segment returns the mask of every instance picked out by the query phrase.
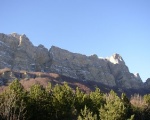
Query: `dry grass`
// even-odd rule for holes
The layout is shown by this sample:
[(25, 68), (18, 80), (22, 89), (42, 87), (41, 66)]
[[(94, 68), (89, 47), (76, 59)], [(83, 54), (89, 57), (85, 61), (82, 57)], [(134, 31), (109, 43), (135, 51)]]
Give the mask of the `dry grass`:
[[(63, 85), (65, 81), (66, 82), (67, 82), (70, 87), (75, 90), (77, 86), (80, 90), (81, 90), (87, 93), (90, 93), (92, 90), (93, 83), (91, 84), (87, 82), (83, 82), (82, 80), (77, 80), (69, 77), (63, 76), (55, 73), (51, 73), (35, 72), (19, 71), (11, 71), (11, 69), (10, 69), (4, 68), (6, 69), (2, 69), (1, 68), (0, 73), (7, 72), (12, 72), (15, 74), (13, 75), (18, 75), (20, 77), (20, 73), (21, 74), (21, 78), (18, 78), (20, 81), (20, 82), (26, 90), (30, 90), (30, 87), (36, 84), (39, 84), (43, 86), (44, 87), (46, 87), (48, 84), (49, 81), (52, 85), (53, 86), (57, 84)], [(1, 86), (0, 88), (0, 92), (4, 91), (7, 87), (10, 84), (8, 83), (7, 82), (7, 86)], [(11, 76), (7, 75), (9, 76), (8, 79), (11, 79)], [(27, 73), (27, 77), (26, 75)]]
[(5, 72), (10, 72), (12, 70), (9, 68), (3, 68), (5, 69), (0, 69), (0, 74), (4, 73)]
[(26, 90), (29, 90), (31, 86), (36, 85), (34, 84), (39, 84), (43, 86), (44, 87), (46, 87), (49, 81), (50, 83), (51, 80), (47, 78), (34, 78), (36, 79), (25, 80), (21, 80), (20, 82)]

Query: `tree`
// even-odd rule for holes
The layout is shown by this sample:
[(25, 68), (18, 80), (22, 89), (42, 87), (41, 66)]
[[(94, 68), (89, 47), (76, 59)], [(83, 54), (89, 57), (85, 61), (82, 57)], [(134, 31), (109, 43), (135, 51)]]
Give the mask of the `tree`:
[(140, 120), (144, 120), (144, 116), (145, 117), (143, 113), (144, 113), (145, 103), (143, 97), (138, 94), (133, 94), (135, 95), (131, 96), (130, 103), (131, 103), (134, 116), (135, 120), (138, 120), (136, 119)]
[(77, 86), (75, 93), (75, 100), (74, 104), (76, 111), (77, 109), (77, 113), (78, 115), (81, 111), (81, 109), (84, 109), (85, 104), (86, 106), (85, 100), (86, 96)]
[(144, 95), (144, 100), (146, 104), (150, 106), (150, 94), (146, 94), (148, 95)]
[[(125, 116), (124, 116), (125, 118), (130, 118), (131, 117), (132, 120), (134, 118), (134, 115), (133, 114), (135, 113), (133, 113), (133, 109), (132, 109), (132, 106), (129, 100), (127, 97), (125, 93), (123, 93), (121, 94), (121, 101), (124, 105), (126, 109), (126, 111), (125, 111), (126, 114), (125, 114)], [(132, 115), (133, 115), (133, 116)], [(132, 117), (131, 116), (132, 116)]]
[(83, 111), (81, 108), (81, 112), (79, 116), (78, 115), (78, 120), (98, 120), (97, 115), (92, 113), (91, 111), (90, 113), (90, 110), (86, 108), (88, 107), (85, 106)]
[(97, 114), (98, 118), (99, 116), (99, 110), (101, 107), (102, 106), (103, 106), (105, 102), (104, 97), (99, 88), (96, 88), (94, 92), (91, 92), (89, 96), (91, 101), (91, 103), (87, 105), (90, 110), (95, 114)]
[(55, 86), (53, 90), (52, 96), (54, 109), (55, 111), (55, 120), (61, 120), (59, 119), (63, 120), (67, 119), (67, 120), (72, 118), (73, 117), (74, 107), (74, 94), (72, 90), (65, 81), (64, 85), (57, 85), (59, 84), (55, 85)]
[(23, 88), (23, 87), (19, 82), (18, 80), (14, 80), (9, 86), (9, 88), (0, 95), (0, 115), (2, 119), (12, 120), (16, 119), (14, 120), (23, 120), (27, 118), (25, 118), (26, 114), (26, 101), (25, 96), (26, 98), (26, 93)]
[(144, 102), (146, 103), (144, 107), (143, 112), (144, 115), (143, 115), (145, 119), (146, 120), (150, 120), (150, 94), (146, 94), (148, 95), (144, 95)]
[(104, 106), (100, 108), (100, 119), (103, 120), (125, 120), (124, 115), (125, 117), (126, 111), (126, 109), (124, 105), (120, 99), (114, 91), (109, 91), (111, 92), (107, 95), (106, 96), (106, 104), (104, 104)]
[(37, 85), (33, 85), (30, 89), (28, 97), (29, 97), (28, 102), (28, 109), (29, 119), (34, 120), (39, 120), (43, 119), (46, 120), (50, 119), (52, 115), (51, 116), (52, 110), (52, 102), (51, 104), (52, 100), (50, 94), (47, 92), (45, 90), (41, 85), (35, 84)]

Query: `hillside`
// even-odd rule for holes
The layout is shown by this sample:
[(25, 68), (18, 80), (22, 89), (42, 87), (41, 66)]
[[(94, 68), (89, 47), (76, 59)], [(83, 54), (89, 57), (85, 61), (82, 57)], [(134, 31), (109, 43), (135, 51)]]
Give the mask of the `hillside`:
[[(77, 53), (73, 53), (55, 46), (52, 46), (49, 50), (42, 45), (34, 46), (26, 35), (21, 35), (14, 33), (7, 35), (0, 32), (0, 67), (1, 71), (0, 76), (0, 84), (5, 85), (10, 82), (16, 78), (20, 80), (25, 79), (29, 79), (26, 81), (22, 81), (23, 84), (31, 84), (35, 82), (39, 82), (42, 84), (44, 80), (46, 84), (49, 81), (60, 84), (65, 81), (69, 82), (72, 87), (79, 85), (79, 86), (83, 86), (82, 89), (88, 88), (85, 91), (91, 91), (96, 86), (100, 87), (104, 92), (113, 89), (118, 92), (125, 92), (130, 95), (134, 93), (138, 93), (142, 94), (149, 93), (150, 84), (148, 79), (144, 84), (142, 81), (139, 74), (134, 74), (130, 72), (123, 59), (119, 54), (115, 54), (107, 58), (100, 58), (96, 55), (87, 56)], [(52, 74), (59, 76), (58, 78), (53, 77)]]

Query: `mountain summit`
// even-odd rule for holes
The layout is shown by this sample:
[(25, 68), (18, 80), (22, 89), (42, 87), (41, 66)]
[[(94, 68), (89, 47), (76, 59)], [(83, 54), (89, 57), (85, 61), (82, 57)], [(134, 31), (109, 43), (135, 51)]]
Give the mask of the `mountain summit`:
[(108, 58), (99, 58), (95, 55), (88, 56), (76, 53), (73, 53), (55, 46), (52, 46), (49, 50), (42, 45), (36, 46), (33, 45), (26, 35), (20, 35), (16, 33), (13, 33), (8, 35), (1, 33), (0, 34), (0, 69), (6, 68), (6, 67), (16, 71), (24, 70), (30, 72), (28, 71), (37, 72), (51, 72), (60, 74), (65, 76), (83, 81), (95, 81), (111, 87), (126, 88), (132, 88), (136, 89), (145, 87), (144, 86), (144, 84), (141, 79), (139, 75), (140, 74), (133, 75), (135, 74), (130, 73), (128, 68), (125, 63), (122, 57), (118, 54), (117, 53), (113, 55)]

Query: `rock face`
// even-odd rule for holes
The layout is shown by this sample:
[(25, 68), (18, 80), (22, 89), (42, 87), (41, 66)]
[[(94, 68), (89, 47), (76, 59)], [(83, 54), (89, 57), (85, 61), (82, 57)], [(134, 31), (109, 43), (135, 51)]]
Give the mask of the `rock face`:
[(52, 59), (51, 71), (54, 72), (58, 72), (56, 73), (62, 74), (66, 76), (69, 76), (78, 79), (86, 81), (87, 80), (92, 80), (104, 83), (104, 84), (112, 86), (116, 86), (114, 75), (110, 74), (110, 70), (108, 65), (108, 61), (104, 59), (100, 59), (95, 55), (94, 55), (87, 57), (87, 56), (75, 53), (72, 53), (68, 51), (61, 49), (57, 47), (52, 46), (50, 50), (50, 55)]
[(0, 68), (4, 68), (7, 67), (15, 70), (19, 70), (36, 71), (41, 71), (46, 69), (46, 63), (50, 63), (50, 59), (48, 49), (47, 50), (44, 46), (40, 45), (38, 47), (34, 46), (26, 36), (27, 35), (20, 35), (16, 33), (13, 33), (9, 35), (1, 34), (0, 35)]
[(142, 81), (138, 74), (136, 75), (133, 74), (129, 72), (128, 68), (125, 64), (124, 60), (122, 58), (119, 54), (115, 54), (113, 55), (109, 58), (98, 58), (98, 56), (97, 55), (87, 56), (75, 53), (72, 53), (66, 50), (64, 50), (54, 46), (52, 46), (50, 50), (50, 56), (52, 60), (51, 68), (50, 68), (52, 72), (54, 72), (67, 76), (78, 79), (86, 81), (87, 80), (92, 80), (103, 83), (104, 84), (110, 86), (116, 86), (126, 88), (138, 88), (142, 87)]
[(148, 78), (144, 84), (144, 87), (148, 89), (150, 89), (150, 78)]
[(88, 56), (80, 54), (70, 52), (54, 46), (51, 47), (49, 51), (42, 45), (37, 46), (39, 47), (34, 46), (26, 36), (27, 35), (21, 35), (14, 33), (9, 35), (1, 34), (0, 35), (0, 69), (5, 68), (5, 67), (10, 68), (14, 70), (38, 71), (48, 72), (52, 72), (60, 74), (66, 76), (84, 81), (95, 81), (112, 87), (127, 88), (135, 88), (135, 89), (143, 87), (143, 83), (139, 75), (140, 74), (133, 75), (135, 74), (130, 73), (123, 59), (119, 54), (115, 54), (108, 58), (100, 58), (99, 59), (97, 55)]

